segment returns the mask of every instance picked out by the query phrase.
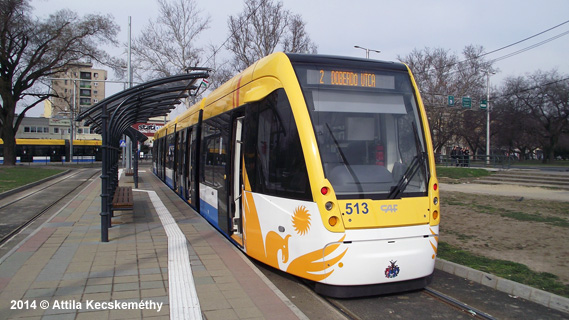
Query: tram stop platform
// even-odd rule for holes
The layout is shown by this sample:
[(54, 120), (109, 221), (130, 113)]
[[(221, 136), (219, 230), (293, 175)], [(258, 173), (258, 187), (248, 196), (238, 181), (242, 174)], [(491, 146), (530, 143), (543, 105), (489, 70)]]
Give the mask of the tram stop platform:
[[(308, 319), (305, 315), (296, 307), (253, 265), (251, 261), (151, 173), (149, 167), (143, 167), (140, 172), (138, 189), (133, 189), (134, 207), (132, 211), (115, 212), (107, 243), (101, 242), (100, 194), (102, 185), (98, 176), (90, 181), (85, 188), (79, 189), (71, 200), (39, 226), (28, 228), (29, 234), (0, 259), (0, 319), (209, 319)], [(132, 177), (122, 176), (120, 186), (134, 186)]]

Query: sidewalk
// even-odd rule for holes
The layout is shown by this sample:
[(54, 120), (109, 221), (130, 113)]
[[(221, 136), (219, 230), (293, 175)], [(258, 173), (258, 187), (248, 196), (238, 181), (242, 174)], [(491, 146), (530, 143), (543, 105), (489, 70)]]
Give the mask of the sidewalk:
[[(306, 317), (252, 265), (249, 260), (161, 182), (149, 172), (140, 171), (139, 190), (134, 190), (135, 210), (115, 213), (108, 243), (100, 243), (100, 180), (96, 179), (47, 221), (0, 259), (0, 319), (136, 319), (140, 318), (161, 319), (184, 317), (194, 312), (208, 319), (305, 319)], [(132, 177), (122, 177), (121, 186), (133, 186)], [(190, 264), (183, 265), (184, 245), (189, 259)]]
[(495, 195), (499, 196), (522, 197), (529, 199), (561, 201), (569, 201), (569, 190), (553, 189), (537, 187), (530, 187), (511, 184), (495, 185), (488, 184), (466, 183), (457, 184), (439, 183), (441, 191), (457, 192), (481, 194)]

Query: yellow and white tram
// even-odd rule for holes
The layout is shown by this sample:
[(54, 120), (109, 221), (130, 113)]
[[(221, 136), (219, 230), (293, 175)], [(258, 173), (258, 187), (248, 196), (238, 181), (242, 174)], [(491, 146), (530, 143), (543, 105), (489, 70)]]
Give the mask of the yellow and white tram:
[[(46, 163), (71, 162), (71, 144), (69, 139), (16, 139), (16, 163)], [(102, 157), (101, 140), (73, 140), (73, 163), (91, 163), (95, 161), (101, 161)], [(0, 165), (4, 160), (4, 147), (3, 140), (0, 138)]]
[(310, 281), (317, 292), (334, 297), (350, 297), (395, 292), (422, 288), (429, 283), (434, 269), (438, 240), (440, 216), (439, 196), (431, 138), (422, 101), (410, 71), (404, 64), (343, 57), (276, 53), (262, 59), (220, 87), (156, 133), (153, 156), (153, 171), (215, 227), (249, 256), (270, 266)]

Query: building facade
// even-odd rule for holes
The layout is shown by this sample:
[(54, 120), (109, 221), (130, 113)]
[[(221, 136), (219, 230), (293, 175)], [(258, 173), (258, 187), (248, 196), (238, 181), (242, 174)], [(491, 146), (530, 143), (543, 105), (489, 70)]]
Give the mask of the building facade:
[(56, 74), (53, 78), (52, 83), (52, 90), (53, 94), (58, 96), (51, 99), (51, 111), (46, 110), (45, 116), (53, 118), (69, 118), (72, 114), (77, 115), (105, 98), (105, 80), (107, 80), (107, 71), (102, 69), (93, 69), (92, 63), (78, 63), (70, 65), (68, 69)]

